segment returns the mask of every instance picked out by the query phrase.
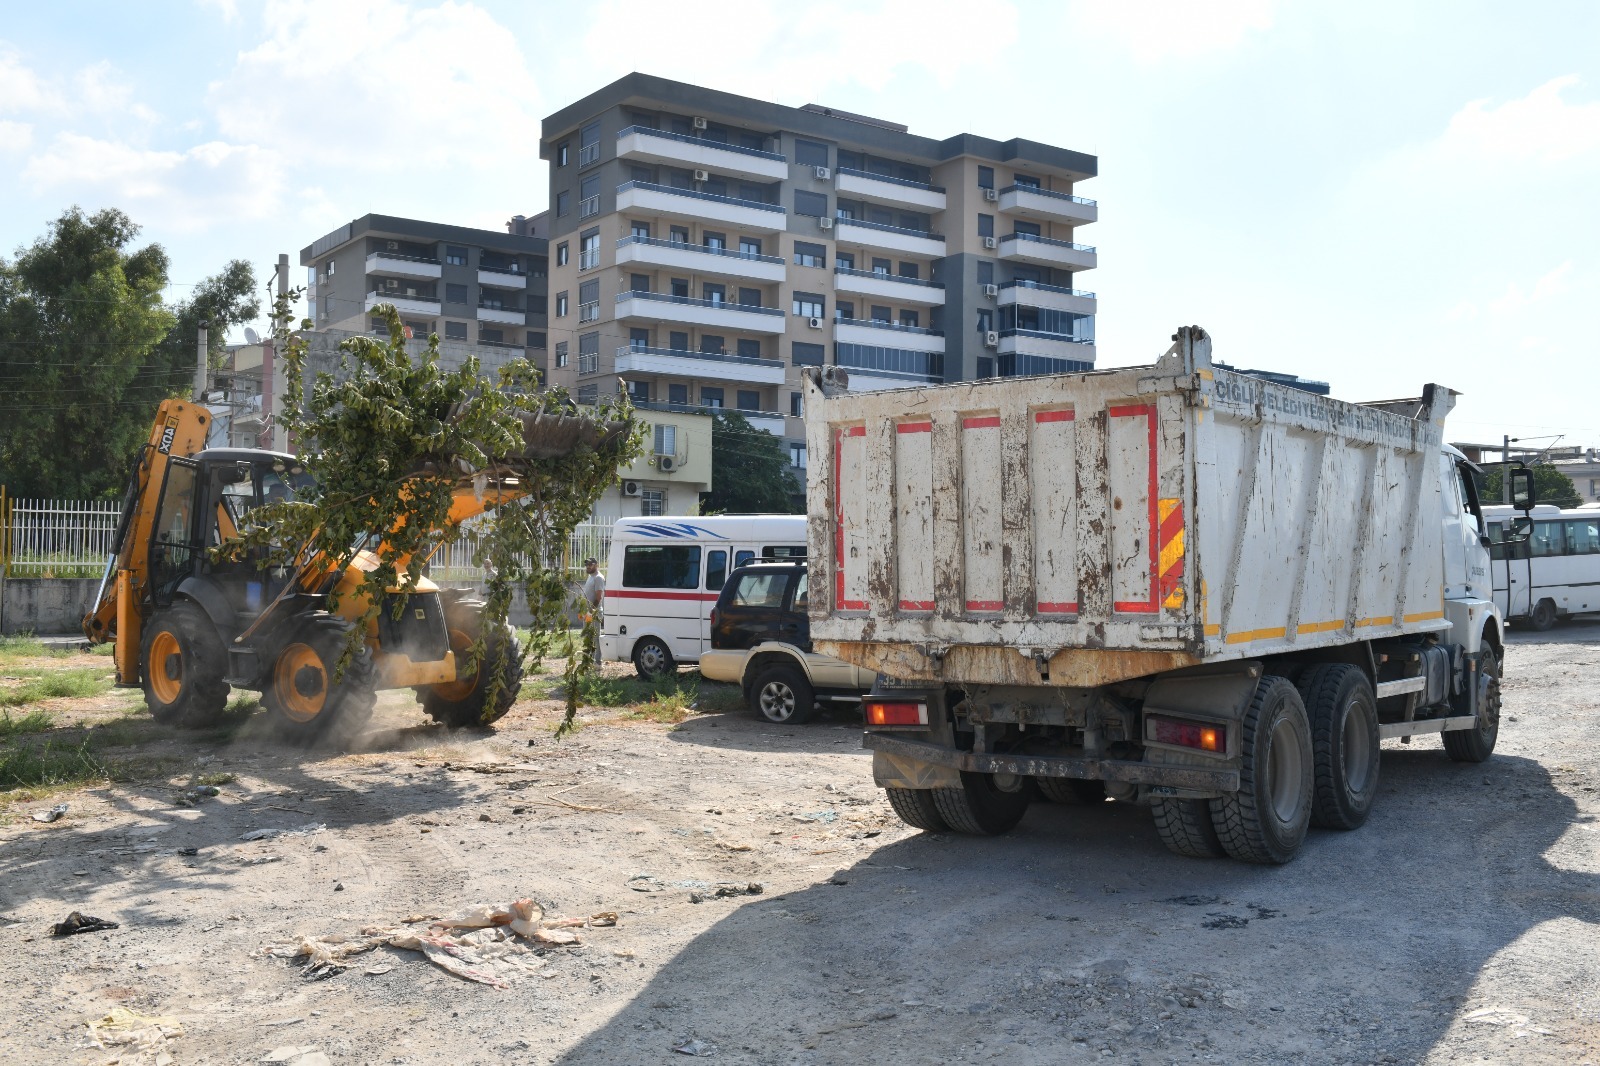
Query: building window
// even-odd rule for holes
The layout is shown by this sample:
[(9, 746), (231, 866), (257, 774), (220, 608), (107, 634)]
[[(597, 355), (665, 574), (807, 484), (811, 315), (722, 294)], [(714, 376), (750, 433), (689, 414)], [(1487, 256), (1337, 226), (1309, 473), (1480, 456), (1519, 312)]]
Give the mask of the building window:
[(576, 402), (581, 405), (592, 406), (597, 403), (598, 395), (598, 384), (593, 384), (579, 386), (576, 392)]
[(669, 229), (669, 242), (674, 243), (686, 244), (689, 243), (690, 237), (689, 228), (682, 226), (672, 225)]
[(570, 161), (570, 142), (561, 142), (556, 149), (556, 165), (559, 167), (564, 167), (568, 165)]
[(599, 283), (598, 278), (580, 283), (579, 298), (579, 318), (580, 322), (598, 321), (600, 316), (599, 307)]
[(532, 263), (531, 276), (537, 278), (542, 278), (547, 276), (548, 270), (548, 257), (533, 257)]
[(806, 455), (807, 449), (805, 443), (789, 442), (790, 465), (796, 469), (806, 469)]
[(630, 224), (630, 235), (636, 238), (647, 239), (651, 238), (651, 226), (649, 222), (633, 221)]
[(824, 362), (825, 347), (821, 344), (793, 342), (791, 346), (792, 364), (799, 365), (821, 366)]
[(543, 350), (547, 347), (547, 336), (544, 332), (528, 331), (526, 336), (527, 346), (532, 349)]
[(737, 340), (737, 355), (743, 358), (761, 358), (761, 341), (757, 339), (741, 338)]
[(805, 166), (821, 166), (825, 167), (829, 165), (829, 150), (826, 144), (796, 138), (794, 144), (794, 157), (797, 164)]
[(823, 245), (797, 241), (794, 245), (796, 265), (818, 268), (826, 268), (826, 249)]
[(676, 426), (662, 423), (657, 423), (654, 428), (654, 454), (661, 455), (676, 456)]
[(798, 215), (804, 215), (816, 217), (826, 217), (828, 204), (826, 195), (797, 189), (794, 192), (794, 213)]
[(869, 316), (870, 320), (875, 322), (886, 323), (891, 322), (893, 317), (892, 310), (890, 307), (883, 305), (871, 305)]
[(534, 294), (530, 293), (527, 298), (528, 308), (529, 313), (542, 316), (547, 315), (548, 311), (548, 297), (543, 294)]
[(723, 337), (718, 335), (702, 334), (700, 339), (699, 352), (706, 354), (725, 354), (725, 342)]
[(599, 174), (594, 174), (583, 179), (580, 188), (580, 199), (579, 216), (580, 220), (588, 218), (598, 214), (600, 210), (599, 183)]
[(568, 312), (568, 307), (569, 303), (568, 292), (564, 291), (557, 294), (555, 302), (555, 317), (564, 317)]
[(995, 236), (994, 216), (980, 213), (978, 216), (978, 235), (981, 237), (991, 237)]
[(426, 339), (433, 331), (431, 322), (423, 322), (411, 320), (405, 320), (403, 324), (407, 338)]
[(900, 313), (900, 318), (899, 322), (901, 326), (912, 328), (920, 328), (920, 322), (919, 313), (914, 310), (902, 309)]
[(979, 333), (986, 333), (994, 330), (993, 310), (985, 308), (983, 309), (978, 309), (976, 313), (976, 331)]
[(752, 390), (737, 390), (736, 404), (739, 410), (743, 411), (760, 412), (760, 391)]
[(762, 241), (757, 238), (745, 237), (741, 236), (739, 243), (739, 253), (741, 257), (750, 258), (760, 257), (762, 253)]
[(799, 392), (790, 392), (790, 414), (795, 417), (803, 417), (803, 393)]
[(466, 266), (468, 262), (468, 251), (465, 247), (453, 246), (447, 246), (445, 261), (447, 265)]
[(648, 489), (641, 492), (641, 516), (662, 516), (665, 512), (665, 491)]
[(913, 262), (907, 262), (901, 261), (898, 266), (898, 276), (914, 280), (919, 279), (920, 273), (920, 269), (918, 264)]
[(559, 217), (568, 214), (570, 207), (570, 191), (564, 190), (558, 192), (556, 196), (556, 215)]
[(568, 341), (556, 342), (555, 349), (555, 367), (562, 368), (568, 366), (569, 360), (568, 352), (569, 350)]
[(810, 318), (820, 318), (825, 317), (825, 298), (819, 294), (795, 291), (793, 295), (792, 309), (795, 316)]
[(639, 405), (651, 403), (652, 393), (651, 383), (647, 381), (633, 381), (626, 384), (630, 399), (634, 404)]
[(480, 326), (479, 335), (479, 342), (499, 345), (504, 343), (504, 334), (502, 330), (498, 329), (492, 329)]
[(723, 251), (726, 246), (726, 234), (709, 231), (703, 231), (702, 246), (715, 252)]
[(713, 305), (720, 306), (726, 303), (726, 286), (720, 283), (708, 283), (702, 283), (702, 299)]
[(445, 299), (448, 303), (464, 304), (468, 302), (468, 290), (466, 284), (447, 283), (445, 287), (446, 292)]
[(651, 337), (650, 330), (646, 328), (632, 327), (629, 332), (629, 346), (635, 350), (643, 350), (650, 347)]
[(987, 379), (995, 376), (995, 361), (993, 357), (988, 357), (980, 356), (977, 360), (976, 375), (978, 379)]
[(597, 373), (600, 335), (597, 331), (580, 335), (578, 343), (579, 371), (580, 375)]
[(762, 307), (763, 294), (759, 288), (740, 287), (738, 291), (738, 301), (741, 306)]
[(993, 167), (983, 166), (978, 166), (978, 179), (977, 183), (979, 188), (988, 189), (993, 189), (995, 186), (995, 173)]
[(332, 277), (336, 272), (336, 261), (330, 259), (325, 265), (325, 277)]
[(680, 331), (670, 331), (668, 346), (670, 350), (677, 351), (687, 351), (689, 348), (689, 333)]
[(600, 121), (594, 121), (580, 128), (579, 168), (587, 167), (599, 160)]
[(468, 337), (468, 328), (466, 322), (455, 322), (447, 321), (445, 324), (445, 339), (452, 340), (465, 341)]
[(721, 409), (724, 405), (724, 389), (721, 387), (701, 386), (701, 404), (707, 407)]
[(687, 406), (689, 402), (689, 392), (687, 384), (668, 384), (669, 402), (674, 405)]
[(562, 242), (557, 245), (556, 252), (556, 265), (559, 267), (567, 265), (569, 261), (569, 246), (567, 242)]
[(630, 291), (639, 292), (650, 292), (652, 287), (651, 284), (651, 276), (648, 274), (640, 274), (636, 273), (630, 275)]
[(1020, 188), (1041, 189), (1041, 183), (1039, 178), (1018, 173), (1013, 173), (1013, 184)]
[(871, 269), (872, 273), (886, 276), (890, 274), (892, 264), (890, 259), (874, 257), (871, 263)]
[(977, 282), (981, 285), (986, 285), (993, 284), (994, 280), (994, 263), (991, 261), (979, 261), (976, 266)]
[(853, 319), (855, 316), (854, 305), (853, 301), (836, 300), (836, 319), (844, 320)]

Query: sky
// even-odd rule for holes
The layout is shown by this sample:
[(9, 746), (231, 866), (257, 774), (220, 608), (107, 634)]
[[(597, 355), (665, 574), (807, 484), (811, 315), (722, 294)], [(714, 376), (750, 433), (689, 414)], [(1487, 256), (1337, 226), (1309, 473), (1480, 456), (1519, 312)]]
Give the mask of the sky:
[(541, 117), (635, 69), (794, 106), (812, 102), (901, 122), (923, 136), (1020, 136), (1099, 156), (1099, 175), (1075, 190), (1099, 201), (1101, 220), (1076, 234), (1099, 249), (1099, 266), (1075, 282), (1098, 293), (1097, 349), (1101, 367), (1152, 362), (1182, 323), (1206, 327), (1219, 360), (1331, 381), (1334, 396), (1355, 401), (1417, 395), (1429, 380), (1461, 391), (1448, 439), (1600, 445), (1600, 4), (1588, 2), (1174, 0), (817, 0), (807, 6), (747, 0), (733, 8), (601, 0), (562, 4), (489, 0), (162, 0), (149, 4), (56, 2), (7, 5), (0, 47), (0, 256), (34, 241), (67, 206), (122, 208), (171, 254), (174, 299), (234, 258), (249, 259), (264, 280), (285, 251), (300, 285), (299, 250), (346, 221), (375, 212), (495, 229), (547, 206), (547, 175), (537, 153)]

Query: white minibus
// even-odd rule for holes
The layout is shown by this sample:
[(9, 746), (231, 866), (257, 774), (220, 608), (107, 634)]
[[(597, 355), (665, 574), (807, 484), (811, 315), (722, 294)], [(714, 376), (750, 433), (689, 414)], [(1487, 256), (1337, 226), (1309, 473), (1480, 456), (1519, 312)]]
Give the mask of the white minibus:
[(1560, 618), (1583, 612), (1600, 612), (1600, 511), (1589, 509), (1562, 510), (1550, 505), (1538, 505), (1532, 510), (1533, 530), (1528, 540), (1510, 545), (1503, 544), (1505, 524), (1520, 513), (1502, 505), (1483, 508), (1489, 531), (1494, 600), (1508, 619), (1526, 622), (1533, 630), (1548, 630)]
[(806, 517), (802, 515), (619, 518), (612, 531), (599, 649), (604, 660), (633, 662), (640, 676), (648, 679), (674, 672), (679, 664), (696, 664), (702, 651), (709, 649), (710, 613), (729, 574), (738, 566), (757, 559), (804, 558), (806, 551)]

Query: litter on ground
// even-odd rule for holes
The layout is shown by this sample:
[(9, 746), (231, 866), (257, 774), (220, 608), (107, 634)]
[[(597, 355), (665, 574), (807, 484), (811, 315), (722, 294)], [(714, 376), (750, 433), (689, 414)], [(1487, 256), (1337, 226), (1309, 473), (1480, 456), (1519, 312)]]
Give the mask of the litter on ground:
[(62, 803), (48, 809), (32, 812), (32, 821), (43, 823), (54, 823), (68, 811), (68, 804)]
[(52, 935), (59, 937), (119, 928), (119, 923), (114, 922), (87, 915), (77, 911), (72, 911), (65, 920), (52, 926)]
[(325, 825), (318, 823), (309, 823), (300, 827), (291, 829), (287, 828), (260, 829), (252, 830), (243, 834), (239, 839), (246, 842), (264, 840), (287, 836), (302, 836), (311, 835), (326, 829)]

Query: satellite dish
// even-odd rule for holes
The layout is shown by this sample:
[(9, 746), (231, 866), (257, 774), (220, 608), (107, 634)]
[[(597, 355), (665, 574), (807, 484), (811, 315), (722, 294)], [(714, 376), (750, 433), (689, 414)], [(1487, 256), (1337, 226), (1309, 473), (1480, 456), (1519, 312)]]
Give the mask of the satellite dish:
[(252, 327), (245, 327), (244, 334), (248, 344), (254, 345), (260, 343), (260, 336)]

